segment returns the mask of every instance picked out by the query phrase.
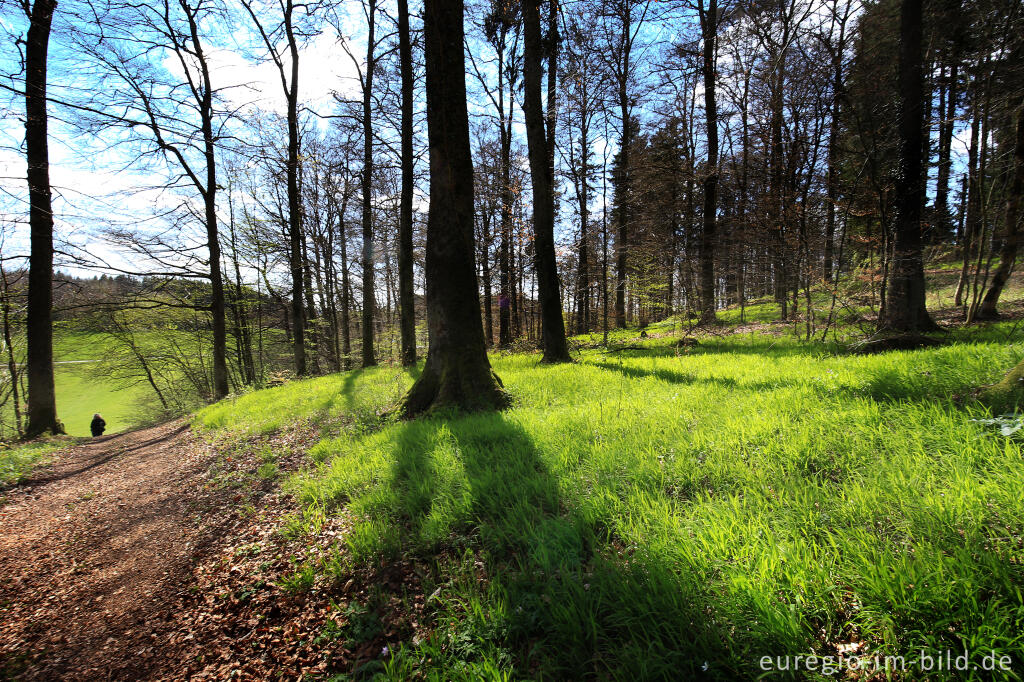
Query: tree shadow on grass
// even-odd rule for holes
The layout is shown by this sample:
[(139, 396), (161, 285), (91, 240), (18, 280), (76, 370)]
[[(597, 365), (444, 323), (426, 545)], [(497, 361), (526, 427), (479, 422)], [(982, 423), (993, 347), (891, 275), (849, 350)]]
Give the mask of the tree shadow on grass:
[(637, 349), (631, 348), (614, 353), (627, 358), (648, 358), (681, 357), (724, 354), (731, 355), (753, 355), (778, 358), (789, 357), (810, 357), (843, 355), (847, 353), (842, 346), (832, 343), (827, 344), (802, 342), (796, 343), (789, 340), (774, 340), (760, 339), (748, 342), (739, 340), (730, 342), (716, 337), (698, 339), (699, 345), (689, 348), (680, 349), (673, 345), (654, 345)]
[(628, 365), (603, 362), (586, 364), (606, 370), (618, 372), (632, 379), (655, 378), (672, 384), (709, 384), (732, 390), (768, 391), (795, 386), (797, 382), (786, 380), (760, 381), (741, 382), (728, 377), (703, 377), (667, 369), (644, 369)]
[(356, 380), (363, 374), (365, 368), (359, 367), (346, 373), (341, 389), (340, 394), (344, 397), (347, 408), (351, 409), (354, 405)]
[(384, 515), (401, 528), (402, 553), (412, 552), (429, 559), (452, 549), (471, 552), (487, 577), (456, 595), (446, 594), (447, 604), (479, 603), (483, 608), (442, 614), (439, 620), (458, 624), (461, 647), (453, 664), (462, 665), (484, 652), (507, 651), (514, 678), (540, 673), (555, 680), (591, 677), (670, 679), (699, 675), (705, 679), (735, 679), (741, 662), (752, 658), (739, 652), (746, 644), (733, 644), (724, 624), (710, 618), (712, 597), (706, 584), (682, 573), (671, 558), (624, 545), (609, 530), (571, 505), (562, 495), (558, 481), (526, 430), (500, 412), (403, 423), (395, 440), (390, 485), (384, 499), (390, 507)]

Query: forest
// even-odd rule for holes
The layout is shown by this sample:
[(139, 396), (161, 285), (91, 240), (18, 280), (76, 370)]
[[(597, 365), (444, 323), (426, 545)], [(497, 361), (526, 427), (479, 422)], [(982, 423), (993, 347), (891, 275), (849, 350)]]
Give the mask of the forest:
[(1015, 269), (1024, 217), (1024, 6), (1017, 0), (308, 0), (0, 0), (0, 356), (0, 673), (8, 679), (1024, 679), (1024, 336), (1024, 278)]

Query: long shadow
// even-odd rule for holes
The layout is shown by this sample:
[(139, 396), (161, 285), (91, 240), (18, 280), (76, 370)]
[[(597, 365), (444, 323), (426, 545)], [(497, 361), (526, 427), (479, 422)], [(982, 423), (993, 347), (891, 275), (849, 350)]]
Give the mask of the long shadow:
[(945, 386), (925, 381), (913, 381), (914, 377), (909, 377), (903, 373), (888, 369), (881, 370), (864, 370), (863, 374), (869, 378), (864, 385), (858, 387), (844, 386), (834, 390), (829, 394), (822, 387), (817, 388), (823, 395), (839, 395), (848, 399), (869, 398), (878, 403), (928, 403), (949, 405), (954, 409), (961, 409), (964, 405), (972, 404), (970, 400), (963, 400), (963, 396), (969, 396), (978, 386), (971, 384), (952, 386)]
[[(188, 429), (188, 423), (182, 423), (179, 427), (164, 435), (144, 441), (127, 448), (117, 448), (103, 456), (90, 462), (83, 466), (55, 475), (43, 475), (38, 477), (34, 476), (20, 483), (17, 487), (22, 488), (33, 488), (57, 481), (65, 480), (77, 476), (111, 461), (120, 456), (169, 440)], [(104, 441), (110, 442), (125, 434), (121, 434)]]
[(797, 385), (797, 383), (789, 380), (745, 382), (740, 382), (728, 377), (701, 377), (665, 369), (644, 369), (626, 365), (598, 362), (586, 364), (610, 371), (616, 371), (630, 378), (637, 379), (652, 377), (672, 384), (714, 384), (728, 389), (739, 390), (768, 391)]
[(674, 357), (678, 355), (692, 356), (726, 354), (737, 355), (750, 355), (784, 357), (798, 357), (828, 355), (844, 355), (848, 352), (837, 344), (774, 342), (767, 341), (743, 342), (730, 342), (714, 339), (699, 339), (699, 345), (683, 350), (670, 345), (660, 345), (636, 349), (621, 350), (616, 353), (626, 357), (642, 358), (647, 357)]
[(345, 399), (347, 408), (351, 408), (354, 404), (355, 383), (357, 378), (366, 370), (362, 367), (347, 371), (340, 393)]
[[(460, 637), (471, 642), (459, 652), (459, 663), (471, 662), (482, 651), (504, 650), (513, 652), (513, 677), (534, 677), (538, 670), (553, 679), (610, 678), (676, 679), (699, 675), (706, 679), (734, 679), (738, 670), (723, 663), (738, 658), (724, 626), (708, 617), (711, 596), (700, 582), (686, 579), (668, 557), (630, 550), (625, 557), (609, 539), (609, 530), (584, 517), (561, 493), (559, 483), (528, 433), (517, 423), (498, 413), (429, 420), (404, 424), (397, 436), (392, 465), (393, 513), (403, 526), (404, 543), (429, 560), (450, 547), (470, 551), (484, 567), (491, 586), (477, 586), (488, 595), (503, 594), (497, 603), (484, 598), (485, 612), (468, 612), (460, 620)], [(707, 660), (719, 662), (708, 672), (701, 667)], [(450, 469), (461, 463), (464, 479)]]
[(629, 365), (604, 362), (590, 362), (586, 364), (610, 371), (618, 372), (630, 378), (637, 379), (651, 377), (673, 384), (711, 384), (734, 390), (755, 391), (769, 391), (797, 386), (805, 386), (814, 391), (824, 399), (833, 399), (838, 396), (853, 399), (867, 397), (881, 403), (915, 402), (950, 403), (954, 393), (961, 395), (968, 393), (974, 386), (963, 386), (952, 392), (946, 388), (938, 387), (926, 382), (908, 382), (906, 376), (896, 370), (863, 370), (864, 374), (871, 377), (865, 385), (858, 387), (842, 386), (835, 388), (828, 388), (816, 382), (803, 382), (790, 380), (754, 381), (739, 381), (726, 377), (701, 377), (666, 369), (644, 369)]

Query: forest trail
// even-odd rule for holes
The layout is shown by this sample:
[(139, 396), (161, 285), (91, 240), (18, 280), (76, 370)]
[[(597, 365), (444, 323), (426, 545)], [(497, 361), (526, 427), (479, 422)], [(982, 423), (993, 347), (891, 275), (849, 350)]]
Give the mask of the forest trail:
[(173, 605), (188, 586), (196, 553), (215, 535), (221, 515), (208, 513), (224, 504), (222, 497), (207, 484), (207, 472), (216, 455), (211, 446), (192, 434), (184, 420), (177, 420), (150, 428), (98, 438), (61, 452), (55, 463), (36, 472), (30, 480), (5, 493), (7, 499), (0, 502), (0, 678), (15, 676), (22, 679), (101, 679), (145, 677), (161, 653), (161, 634), (175, 615)]

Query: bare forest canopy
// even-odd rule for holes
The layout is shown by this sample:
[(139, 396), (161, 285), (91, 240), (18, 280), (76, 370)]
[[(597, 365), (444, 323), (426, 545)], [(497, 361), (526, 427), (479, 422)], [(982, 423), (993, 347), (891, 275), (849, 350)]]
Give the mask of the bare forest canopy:
[[(720, 309), (769, 299), (808, 339), (825, 338), (853, 282), (880, 326), (902, 331), (932, 328), (924, 304), (924, 263), (957, 271), (956, 304), (968, 320), (993, 317), (1016, 256), (1020, 214), (1024, 23), (1019, 0), (951, 2), (828, 0), (596, 0), (457, 3), (444, 11), (404, 0), (295, 3), (258, 0), (65, 0), (2, 0), (0, 82), (5, 111), (0, 131), (4, 352), (0, 401), (20, 407), (33, 380), (18, 369), (44, 348), (25, 341), (49, 326), (107, 335), (111, 355), (169, 411), (284, 379), (425, 356), (432, 286), (448, 279), (430, 271), (429, 217), (472, 215), (471, 264), (485, 346), (541, 349), (551, 362), (567, 358), (565, 336), (647, 324), (675, 316), (712, 326)], [(461, 131), (432, 109), (431, 81), (449, 99), (464, 79), (470, 166), (450, 155), (459, 182), (442, 194), (427, 130), (460, 148)], [(431, 15), (465, 18), (462, 56), (431, 47), (427, 23)], [(52, 299), (52, 313), (32, 315), (32, 268), (40, 303)]]

